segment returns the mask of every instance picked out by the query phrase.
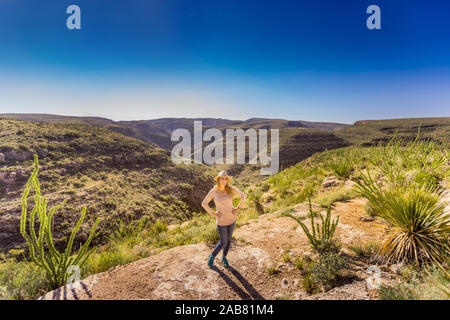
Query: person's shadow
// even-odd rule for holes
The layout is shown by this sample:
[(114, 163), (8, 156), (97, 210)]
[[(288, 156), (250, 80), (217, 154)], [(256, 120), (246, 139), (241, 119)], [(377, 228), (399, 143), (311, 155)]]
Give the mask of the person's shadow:
[(246, 300), (266, 300), (236, 269), (231, 266), (228, 268), (231, 272), (241, 283), (248, 292), (248, 293), (244, 291), (241, 287), (226, 274), (221, 270), (215, 266), (213, 266), (212, 270), (216, 271), (229, 286), (232, 289), (238, 294), (241, 299)]

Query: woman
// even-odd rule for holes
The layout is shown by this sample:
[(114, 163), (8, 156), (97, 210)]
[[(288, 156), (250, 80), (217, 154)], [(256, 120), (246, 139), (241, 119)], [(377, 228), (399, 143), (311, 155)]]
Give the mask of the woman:
[[(217, 228), (220, 236), (220, 241), (210, 255), (208, 262), (208, 266), (212, 269), (214, 258), (222, 248), (223, 250), (222, 263), (227, 269), (229, 266), (226, 256), (230, 247), (233, 232), (236, 221), (237, 213), (241, 208), (245, 201), (246, 195), (235, 187), (229, 184), (233, 177), (227, 175), (226, 171), (220, 171), (218, 175), (213, 179), (216, 181), (216, 185), (211, 189), (202, 202), (202, 205), (208, 213), (216, 217)], [(233, 207), (233, 196), (240, 196), (240, 201), (238, 207)], [(217, 210), (214, 212), (208, 204), (213, 198)]]

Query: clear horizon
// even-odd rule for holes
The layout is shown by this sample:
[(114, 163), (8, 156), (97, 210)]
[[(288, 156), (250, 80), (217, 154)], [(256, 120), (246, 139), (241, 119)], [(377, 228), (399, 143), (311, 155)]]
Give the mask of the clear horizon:
[[(373, 2), (352, 0), (342, 4), (331, 1), (288, 1), (281, 6), (275, 0), (262, 3), (235, 1), (218, 3), (202, 0), (191, 3), (181, 0), (170, 2), (136, 0), (132, 5), (122, 1), (105, 4), (84, 0), (75, 1), (81, 7), (82, 30), (68, 30), (65, 25), (67, 17), (66, 10), (71, 1), (4, 0), (0, 5), (0, 113), (42, 113), (62, 115), (102, 117), (117, 121), (145, 120), (161, 118), (222, 118), (234, 120), (245, 120), (251, 118), (276, 118), (317, 122), (331, 122), (351, 124), (358, 120), (366, 120), (450, 116), (450, 39), (448, 35), (450, 5), (449, 1), (379, 1)], [(365, 11), (370, 4), (377, 4), (381, 9), (381, 30), (367, 30), (365, 23), (368, 16)]]
[(6, 114), (41, 115), (59, 116), (74, 117), (93, 117), (102, 118), (116, 122), (127, 121), (144, 121), (166, 119), (172, 118), (177, 119), (183, 118), (190, 119), (196, 119), (200, 118), (207, 119), (207, 118), (214, 119), (221, 119), (235, 121), (245, 121), (254, 118), (258, 118), (270, 120), (278, 120), (297, 121), (316, 122), (333, 123), (351, 125), (356, 121), (375, 120), (373, 121), (382, 120), (389, 120), (412, 119), (435, 118), (447, 118), (446, 116), (440, 117), (441, 116), (433, 117), (413, 117), (391, 118), (367, 119), (358, 119), (353, 122), (349, 123), (341, 122), (319, 121), (304, 119), (277, 118), (272, 118), (252, 117), (243, 119), (239, 119), (206, 117), (188, 117), (190, 116), (182, 117), (162, 117), (154, 118), (132, 119), (128, 120), (120, 119), (114, 119), (102, 116), (88, 115), (62, 114), (38, 113), (22, 113), (6, 112), (4, 113), (0, 113), (0, 118), (2, 114)]

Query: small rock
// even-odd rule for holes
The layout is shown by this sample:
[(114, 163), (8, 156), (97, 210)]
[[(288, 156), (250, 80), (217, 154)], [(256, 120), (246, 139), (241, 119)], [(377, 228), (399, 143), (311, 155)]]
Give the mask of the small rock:
[(337, 178), (333, 176), (329, 176), (331, 177), (327, 177), (322, 184), (323, 189), (324, 188), (327, 188), (338, 184), (338, 182), (339, 182)]
[(344, 184), (345, 187), (348, 188), (352, 188), (356, 183), (354, 181), (350, 180), (346, 180)]
[(281, 286), (284, 288), (286, 288), (288, 286), (289, 282), (286, 278), (283, 278), (281, 282)]
[(276, 268), (278, 270), (280, 270), (284, 268), (285, 266), (285, 264), (283, 263), (279, 263)]
[(404, 268), (405, 267), (403, 263), (396, 263), (398, 264), (394, 264), (389, 267), (389, 270), (396, 274), (400, 274), (401, 272)]
[(359, 220), (367, 222), (371, 221), (375, 221), (375, 217), (369, 216), (363, 216), (359, 217)]
[(352, 255), (353, 253), (352, 251), (346, 248), (342, 248), (341, 247), (340, 252), (346, 255)]

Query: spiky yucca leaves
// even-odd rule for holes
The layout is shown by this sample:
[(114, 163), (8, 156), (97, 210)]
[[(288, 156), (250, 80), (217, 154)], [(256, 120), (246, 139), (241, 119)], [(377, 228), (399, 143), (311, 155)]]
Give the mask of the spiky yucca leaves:
[(367, 199), (377, 215), (383, 218), (393, 226), (390, 230), (390, 234), (374, 257), (378, 262), (415, 262), (419, 264), (430, 261), (436, 262), (440, 265), (447, 260), (448, 256), (450, 227), (450, 216), (444, 213), (445, 203), (439, 200), (443, 190), (431, 184), (422, 185), (407, 183), (392, 183), (386, 187), (383, 187), (372, 179), (371, 174), (360, 174), (361, 179), (357, 183), (356, 187), (361, 195)]
[(330, 170), (334, 172), (336, 176), (346, 179), (350, 176), (352, 169), (352, 162), (349, 158), (343, 157), (335, 157), (325, 162), (325, 166)]
[[(74, 265), (80, 268), (86, 261), (91, 251), (87, 249), (93, 238), (99, 219), (96, 220), (91, 230), (88, 238), (77, 254), (72, 255), (72, 247), (75, 236), (84, 220), (86, 213), (86, 207), (83, 207), (81, 216), (71, 234), (65, 252), (59, 252), (54, 246), (52, 234), (52, 229), (53, 215), (65, 202), (65, 200), (47, 211), (47, 198), (41, 195), (39, 181), (37, 177), (39, 169), (38, 161), (38, 157), (35, 153), (34, 158), (34, 169), (26, 185), (25, 191), (22, 196), (22, 211), (20, 225), (20, 232), (26, 240), (29, 247), (30, 257), (34, 262), (45, 270), (47, 278), (51, 287), (55, 289), (65, 284), (69, 275), (67, 272), (69, 266)], [(29, 213), (27, 207), (27, 200), (32, 186), (34, 189), (34, 201), (35, 205)], [(35, 226), (36, 222), (35, 219), (37, 215), (39, 225), (38, 232), (36, 235)], [(29, 235), (26, 227), (28, 215), (29, 217)]]
[[(408, 143), (404, 143), (403, 139), (396, 134), (391, 138), (387, 145), (383, 146), (381, 144), (377, 147), (369, 149), (369, 162), (373, 165), (390, 181), (397, 182), (406, 180), (408, 172), (419, 172), (428, 176), (439, 176), (439, 169), (443, 167), (448, 161), (448, 145), (444, 143), (437, 143), (430, 141), (419, 140), (420, 136), (420, 126), (416, 138)], [(427, 184), (428, 181), (424, 181), (422, 184)]]
[(339, 248), (332, 238), (334, 234), (339, 220), (339, 216), (331, 223), (331, 207), (328, 205), (325, 220), (321, 214), (320, 216), (322, 228), (318, 222), (315, 227), (314, 220), (314, 213), (312, 209), (310, 198), (308, 198), (309, 204), (309, 210), (311, 222), (311, 233), (305, 224), (298, 218), (289, 213), (282, 214), (293, 219), (299, 223), (306, 235), (313, 249), (319, 253), (336, 252), (340, 249)]
[[(122, 219), (119, 221), (119, 225), (118, 229), (114, 231), (113, 235), (110, 236), (110, 240), (117, 242), (123, 241), (127, 239), (129, 240), (133, 240), (137, 241), (137, 237), (140, 235), (143, 230), (149, 227), (150, 221), (144, 215), (140, 220), (136, 221), (131, 218), (129, 223), (124, 222)], [(135, 241), (130, 241), (130, 244), (133, 245)]]

